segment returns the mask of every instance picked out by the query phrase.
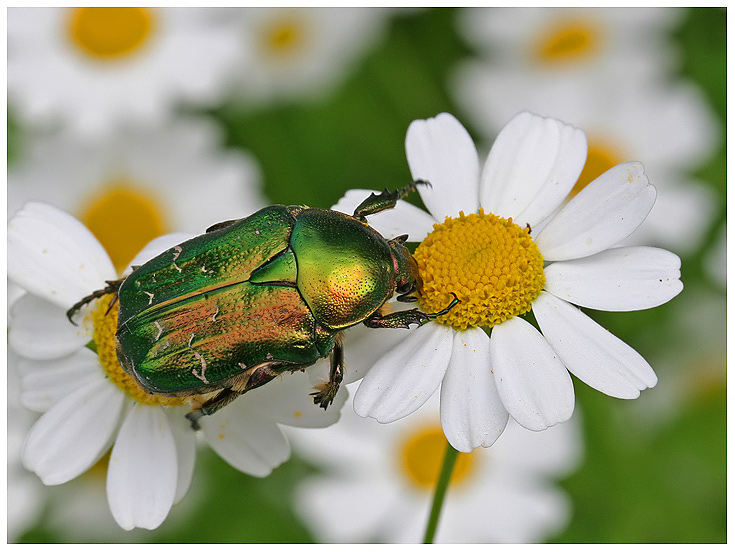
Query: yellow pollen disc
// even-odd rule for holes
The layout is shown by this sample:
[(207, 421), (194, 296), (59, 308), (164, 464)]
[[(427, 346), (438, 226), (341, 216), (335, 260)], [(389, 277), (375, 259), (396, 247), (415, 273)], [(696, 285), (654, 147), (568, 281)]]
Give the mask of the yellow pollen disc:
[(175, 406), (184, 405), (190, 401), (192, 397), (171, 397), (149, 394), (128, 374), (124, 370), (117, 359), (115, 335), (117, 329), (118, 313), (119, 309), (117, 302), (107, 313), (109, 304), (113, 296), (109, 295), (99, 300), (91, 314), (94, 330), (93, 338), (96, 345), (99, 360), (109, 379), (123, 391), (137, 402), (150, 405)]
[(118, 272), (122, 272), (134, 257), (148, 242), (164, 233), (165, 225), (157, 202), (146, 196), (126, 180), (117, 180), (109, 183), (101, 194), (90, 202), (79, 218), (89, 228), (105, 248)]
[(538, 40), (535, 49), (536, 58), (542, 63), (549, 64), (575, 62), (592, 56), (599, 48), (601, 40), (601, 31), (591, 21), (575, 20), (573, 21), (564, 21), (555, 26), (551, 26)]
[(569, 195), (570, 198), (574, 196), (590, 183), (602, 174), (619, 163), (622, 158), (613, 147), (606, 143), (598, 140), (590, 139), (588, 147), (588, 153), (586, 161), (582, 171), (578, 179)]
[(71, 17), (69, 30), (73, 43), (85, 53), (95, 58), (108, 60), (127, 56), (141, 49), (149, 39), (153, 28), (153, 17), (150, 8), (132, 7), (84, 7), (73, 9)]
[[(430, 489), (436, 487), (447, 446), (447, 442), (440, 427), (430, 425), (409, 436), (400, 451), (401, 465), (410, 482), (422, 489)], [(467, 481), (476, 469), (476, 455), (472, 453), (459, 453), (452, 474), (450, 484), (453, 486)]]
[(307, 22), (295, 12), (288, 12), (268, 22), (261, 31), (261, 38), (260, 42), (261, 48), (265, 54), (275, 57), (284, 58), (293, 56), (302, 50), (307, 40), (308, 34), (308, 29)]
[(462, 330), (472, 327), (491, 327), (517, 315), (527, 312), (545, 284), (544, 261), (527, 228), (521, 228), (509, 219), (504, 219), (480, 210), (478, 214), (465, 215), (461, 211), (458, 218), (447, 217), (443, 224), (434, 224), (434, 229), (417, 248), (414, 254), (423, 284), (419, 299), (420, 305), (425, 312), (437, 312), (447, 307), (453, 299), (452, 292), (461, 301), (447, 313), (437, 318), (437, 322)]

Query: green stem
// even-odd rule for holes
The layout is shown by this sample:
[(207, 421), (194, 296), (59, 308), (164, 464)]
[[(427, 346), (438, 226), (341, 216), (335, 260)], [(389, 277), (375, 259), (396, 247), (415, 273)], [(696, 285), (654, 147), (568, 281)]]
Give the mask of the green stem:
[(432, 543), (436, 532), (441, 510), (450, 481), (452, 472), (459, 452), (447, 443), (447, 448), (434, 496), (431, 510), (424, 539), (425, 544)]

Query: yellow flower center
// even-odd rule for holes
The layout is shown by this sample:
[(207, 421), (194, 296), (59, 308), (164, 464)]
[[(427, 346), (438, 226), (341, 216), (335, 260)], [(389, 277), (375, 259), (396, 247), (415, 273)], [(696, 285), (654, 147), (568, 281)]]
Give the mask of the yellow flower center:
[[(432, 424), (421, 428), (407, 437), (400, 450), (400, 463), (410, 482), (423, 490), (431, 489), (436, 486), (447, 447), (447, 441), (440, 427)], [(455, 463), (450, 482), (452, 486), (464, 483), (470, 480), (477, 467), (477, 454), (473, 453), (459, 453)]]
[(73, 9), (70, 20), (69, 32), (73, 43), (87, 55), (100, 60), (120, 59), (140, 50), (150, 38), (154, 23), (152, 13), (149, 8), (129, 7), (102, 8), (98, 7), (82, 7)]
[(109, 379), (123, 391), (137, 402), (150, 405), (179, 406), (186, 404), (190, 401), (192, 397), (171, 397), (149, 394), (136, 382), (134, 378), (124, 371), (117, 358), (115, 334), (117, 329), (118, 313), (119, 309), (117, 303), (108, 311), (108, 307), (114, 295), (108, 295), (99, 300), (91, 314), (94, 330), (93, 337), (100, 363)]
[(309, 35), (307, 23), (296, 11), (290, 10), (281, 13), (276, 17), (268, 21), (261, 31), (260, 47), (266, 56), (281, 58), (292, 57), (303, 49)]
[(578, 19), (579, 20), (568, 20), (560, 22), (556, 25), (551, 25), (539, 38), (535, 47), (535, 59), (544, 64), (552, 64), (577, 62), (594, 55), (601, 45), (601, 31), (596, 24), (590, 21)]
[(461, 301), (436, 321), (462, 331), (470, 327), (491, 327), (517, 315), (527, 312), (545, 284), (544, 261), (527, 228), (521, 228), (509, 219), (504, 219), (480, 210), (478, 214), (465, 215), (461, 211), (458, 218), (447, 217), (443, 224), (435, 224), (434, 229), (417, 248), (414, 255), (423, 284), (419, 297), (419, 303), (425, 312), (439, 312), (453, 300), (452, 293)]
[(91, 200), (80, 216), (80, 220), (90, 229), (107, 251), (118, 273), (122, 272), (134, 257), (148, 242), (164, 233), (166, 226), (159, 208), (160, 202), (155, 201), (136, 188), (134, 184), (123, 179), (111, 181), (101, 194)]
[(603, 141), (599, 140), (591, 139), (588, 146), (588, 154), (585, 164), (578, 180), (569, 195), (570, 199), (578, 193), (586, 186), (602, 174), (619, 163), (622, 158), (617, 152), (615, 148)]

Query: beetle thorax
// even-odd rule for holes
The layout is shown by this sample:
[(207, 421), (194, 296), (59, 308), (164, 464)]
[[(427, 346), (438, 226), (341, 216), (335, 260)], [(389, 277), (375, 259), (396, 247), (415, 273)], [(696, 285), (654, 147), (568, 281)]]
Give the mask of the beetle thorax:
[(337, 212), (317, 209), (310, 209), (300, 214), (294, 226), (291, 243), (298, 265), (298, 288), (318, 322), (331, 329), (341, 329), (361, 322), (378, 309), (395, 292), (395, 269), (390, 248), (383, 237), (367, 225), (352, 217)]

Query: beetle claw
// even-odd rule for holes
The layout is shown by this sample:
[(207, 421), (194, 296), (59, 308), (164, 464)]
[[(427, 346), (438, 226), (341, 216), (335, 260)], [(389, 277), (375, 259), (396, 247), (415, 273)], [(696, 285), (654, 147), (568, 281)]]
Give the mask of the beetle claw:
[(200, 410), (193, 410), (184, 416), (191, 422), (191, 426), (194, 431), (200, 431), (201, 427), (198, 421), (204, 414)]
[(66, 311), (66, 315), (70, 322), (76, 326), (77, 324), (73, 318), (81, 308), (95, 300), (110, 294), (114, 294), (114, 298), (110, 303), (107, 310), (107, 314), (118, 300), (117, 293), (124, 279), (117, 280), (106, 280), (107, 287), (96, 291), (79, 301)]
[(339, 390), (340, 384), (336, 382), (326, 382), (323, 386), (321, 390), (309, 394), (315, 398), (313, 400), (315, 405), (318, 405), (325, 410), (331, 405), (336, 395)]

